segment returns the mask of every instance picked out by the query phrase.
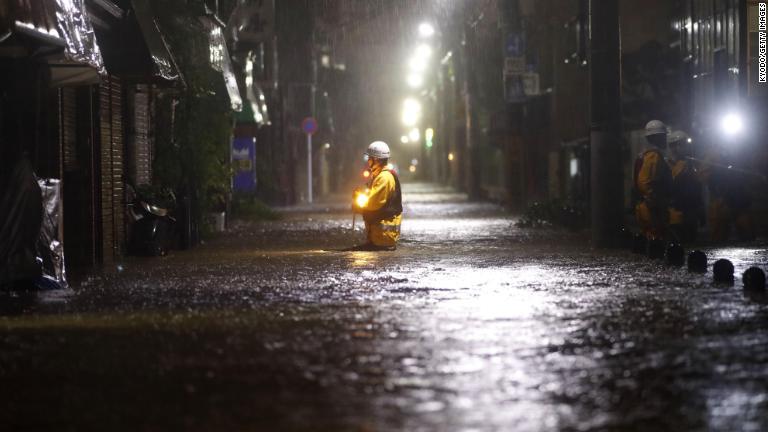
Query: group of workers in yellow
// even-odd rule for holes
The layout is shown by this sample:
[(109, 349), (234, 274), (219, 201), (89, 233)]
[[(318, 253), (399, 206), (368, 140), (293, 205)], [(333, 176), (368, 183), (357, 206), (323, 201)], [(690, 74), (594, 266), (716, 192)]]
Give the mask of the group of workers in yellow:
[[(707, 220), (712, 241), (727, 240), (733, 223), (740, 239), (750, 239), (754, 236), (749, 209), (750, 203), (747, 192), (727, 166), (717, 161), (717, 155), (712, 155), (698, 167), (694, 163), (691, 138), (684, 132), (669, 133), (666, 125), (657, 119), (646, 124), (645, 137), (649, 146), (634, 162), (633, 184), (638, 200), (634, 210), (640, 229), (648, 240), (671, 240), (682, 243), (689, 243), (696, 240), (699, 226)], [(370, 174), (366, 187), (355, 191), (352, 208), (354, 213), (361, 214), (365, 222), (366, 242), (349, 250), (394, 250), (400, 237), (400, 230), (403, 210), (401, 185), (397, 174), (389, 165), (390, 149), (384, 141), (375, 141), (369, 145), (365, 154)], [(703, 192), (705, 183), (709, 194), (709, 208), (705, 219)], [(668, 150), (668, 158), (664, 154)]]
[[(635, 159), (633, 184), (638, 201), (635, 207), (636, 218), (642, 232), (649, 240), (671, 240), (687, 244), (696, 240), (699, 226), (708, 223), (711, 241), (723, 241), (728, 239), (733, 224), (740, 239), (750, 239), (754, 236), (750, 214), (750, 201), (747, 192), (736, 176), (721, 159), (722, 155), (714, 151), (697, 168), (693, 155), (693, 140), (684, 132), (669, 133), (665, 124), (657, 119), (646, 124), (645, 137), (650, 146)], [(705, 218), (704, 199), (704, 183), (709, 194), (709, 202)], [(663, 154), (668, 149), (669, 158)]]
[(375, 141), (369, 145), (366, 152), (368, 168), (370, 173), (366, 187), (355, 191), (353, 202), (353, 213), (361, 214), (365, 223), (366, 235), (366, 243), (350, 249), (374, 251), (379, 250), (395, 250), (397, 242), (400, 236), (400, 229), (402, 218), (402, 194), (400, 182), (397, 174), (388, 163), (390, 156), (390, 149), (384, 141)]

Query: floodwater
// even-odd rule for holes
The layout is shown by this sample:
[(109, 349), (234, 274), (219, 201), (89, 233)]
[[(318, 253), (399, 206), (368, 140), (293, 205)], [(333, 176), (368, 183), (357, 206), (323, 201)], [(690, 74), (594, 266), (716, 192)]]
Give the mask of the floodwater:
[(515, 219), (491, 204), (469, 203), (460, 195), (428, 185), (408, 185), (402, 241), (395, 252), (343, 252), (338, 250), (362, 241), (362, 231), (353, 231), (346, 202), (287, 210), (279, 222), (237, 223), (228, 233), (196, 249), (153, 259), (128, 259), (116, 270), (82, 279), (72, 294), (6, 295), (0, 327), (0, 430), (125, 430), (560, 431), (768, 430), (768, 309), (764, 296), (744, 293), (738, 277), (748, 266), (768, 263), (766, 247), (757, 245), (707, 250), (711, 260), (728, 257), (736, 266), (737, 281), (733, 286), (713, 284), (710, 273), (694, 275), (624, 251), (591, 251), (585, 234), (515, 228)]

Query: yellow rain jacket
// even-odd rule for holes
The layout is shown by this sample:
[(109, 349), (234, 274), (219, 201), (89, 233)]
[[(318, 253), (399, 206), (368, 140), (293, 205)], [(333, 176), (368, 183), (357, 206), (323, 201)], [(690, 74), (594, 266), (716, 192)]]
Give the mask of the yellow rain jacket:
[(636, 161), (634, 173), (634, 185), (641, 198), (635, 209), (636, 216), (641, 229), (648, 238), (663, 238), (668, 224), (669, 212), (668, 208), (671, 190), (671, 171), (661, 152), (655, 149), (646, 150)]
[(373, 171), (368, 194), (368, 200), (362, 211), (365, 222), (367, 238), (369, 242), (377, 246), (390, 247), (395, 246), (400, 236), (400, 228), (402, 217), (402, 208), (400, 184), (395, 173), (385, 169), (377, 173)]
[(698, 173), (688, 160), (678, 160), (671, 163), (672, 184), (672, 188), (670, 212), (670, 224), (673, 225), (688, 223), (696, 224), (698, 214), (701, 210), (702, 205), (701, 188), (701, 184), (698, 177)]

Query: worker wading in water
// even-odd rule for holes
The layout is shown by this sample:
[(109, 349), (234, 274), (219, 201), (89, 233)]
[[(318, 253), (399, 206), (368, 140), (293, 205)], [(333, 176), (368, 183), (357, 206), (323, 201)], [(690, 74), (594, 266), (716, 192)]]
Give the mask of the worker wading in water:
[(667, 128), (660, 120), (652, 120), (646, 125), (645, 136), (649, 146), (637, 159), (635, 163), (633, 179), (634, 187), (639, 199), (635, 209), (636, 218), (643, 234), (650, 240), (659, 240), (664, 238), (668, 230), (669, 210), (672, 177), (670, 169), (662, 153), (667, 146)]
[[(397, 174), (388, 167), (390, 152), (388, 145), (381, 141), (376, 141), (370, 144), (366, 152), (370, 175), (366, 191), (357, 190), (352, 210), (362, 215), (365, 223), (367, 243), (351, 248), (355, 250), (394, 250), (399, 239), (402, 216), (402, 196), (400, 183)], [(361, 198), (360, 194), (365, 194)]]
[(704, 212), (702, 186), (698, 173), (693, 163), (689, 158), (692, 157), (692, 140), (685, 132), (677, 131), (670, 134), (669, 139), (669, 150), (670, 156), (669, 163), (672, 175), (671, 198), (669, 213), (670, 228), (680, 242), (687, 243), (695, 241), (697, 237), (698, 226), (704, 219)]
[(745, 241), (753, 240), (755, 235), (751, 212), (752, 200), (744, 173), (732, 169), (732, 157), (723, 149), (714, 144), (708, 151), (702, 164), (702, 171), (701, 176), (707, 185), (709, 193), (709, 202), (707, 210), (707, 222), (709, 227), (710, 239), (715, 242), (722, 242), (730, 240), (732, 228), (735, 228), (738, 240)]

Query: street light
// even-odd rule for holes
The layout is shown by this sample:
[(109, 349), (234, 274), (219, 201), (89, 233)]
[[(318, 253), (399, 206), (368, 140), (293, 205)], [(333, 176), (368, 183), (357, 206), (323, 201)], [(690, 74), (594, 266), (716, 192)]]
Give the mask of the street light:
[(401, 143), (405, 144), (409, 143), (409, 139), (407, 135), (402, 135), (400, 139)]
[(413, 128), (409, 133), (408, 138), (409, 136), (410, 141), (416, 142), (419, 141), (420, 137), (420, 130), (417, 128)]
[(740, 115), (736, 113), (729, 113), (725, 115), (721, 121), (721, 127), (724, 133), (729, 136), (734, 136), (740, 133), (743, 129), (743, 121)]
[(419, 25), (418, 29), (420, 37), (428, 38), (434, 35), (435, 31), (434, 27), (430, 24), (426, 22), (424, 22)]
[(402, 120), (405, 126), (414, 126), (419, 120), (421, 116), (421, 104), (417, 100), (412, 98), (409, 98), (404, 101), (403, 105)]
[(427, 58), (419, 56), (415, 56), (410, 59), (408, 66), (412, 72), (424, 72), (427, 68)]
[(411, 73), (407, 76), (406, 80), (408, 85), (413, 88), (420, 88), (423, 84), (423, 77), (417, 73)]
[(417, 56), (426, 60), (430, 58), (432, 53), (432, 49), (429, 45), (425, 44), (421, 44), (417, 47), (416, 52)]

